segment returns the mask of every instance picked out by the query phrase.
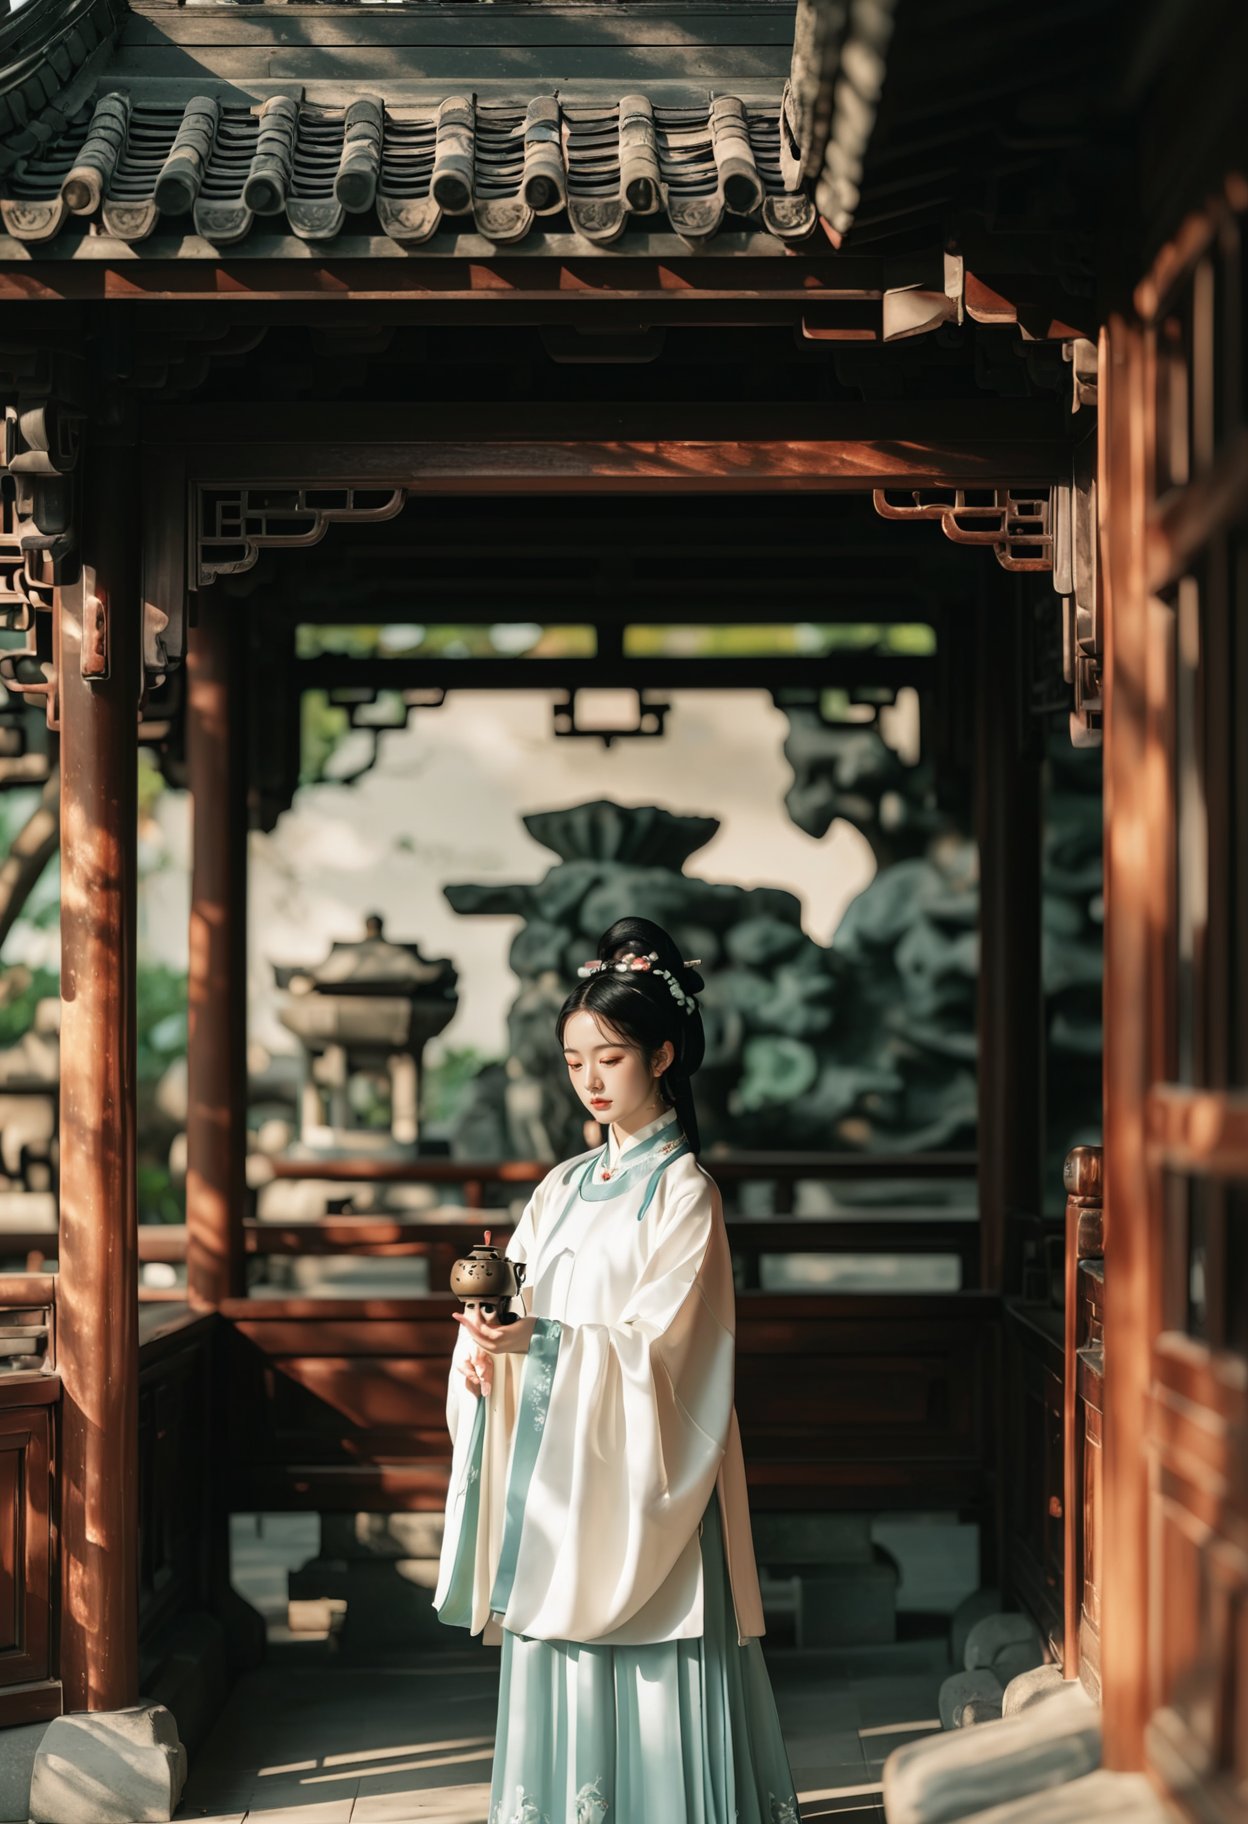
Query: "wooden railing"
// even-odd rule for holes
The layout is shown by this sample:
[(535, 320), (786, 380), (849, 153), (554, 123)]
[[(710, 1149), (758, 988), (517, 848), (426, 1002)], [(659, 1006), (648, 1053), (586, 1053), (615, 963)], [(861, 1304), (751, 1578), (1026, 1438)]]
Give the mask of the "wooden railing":
[[(884, 1183), (897, 1181), (974, 1182), (975, 1155), (963, 1153), (869, 1156), (847, 1154), (738, 1152), (720, 1157), (706, 1155), (706, 1164), (729, 1201), (728, 1226), (741, 1289), (759, 1289), (763, 1256), (923, 1256), (955, 1259), (962, 1290), (978, 1284), (980, 1245), (978, 1215), (935, 1206), (858, 1208), (854, 1213), (793, 1218), (796, 1190), (802, 1182)], [(248, 1215), (243, 1223), (244, 1249), (251, 1258), (279, 1258), (350, 1255), (377, 1258), (428, 1258), (431, 1285), (445, 1284), (452, 1264), (481, 1226), (490, 1226), (502, 1246), (511, 1233), (510, 1208), (486, 1204), (487, 1187), (510, 1189), (517, 1195), (549, 1173), (549, 1161), (481, 1162), (426, 1156), (411, 1160), (252, 1158), (252, 1203), (260, 1183), (278, 1180), (354, 1184), (413, 1184), (457, 1191), (463, 1200), (409, 1216), (339, 1214), (299, 1221), (273, 1221)], [(185, 1224), (143, 1224), (139, 1231), (139, 1261), (178, 1266), (187, 1261), (187, 1230)], [(0, 1250), (36, 1262), (55, 1253), (55, 1240), (34, 1229), (0, 1235)], [(740, 1217), (731, 1209), (732, 1191), (745, 1183), (770, 1183), (772, 1214), (765, 1217)], [(183, 1287), (140, 1287), (143, 1302), (177, 1302), (185, 1298)]]
[(207, 1528), (216, 1466), (212, 1454), (218, 1327), (214, 1314), (191, 1311), (183, 1305), (145, 1309), (140, 1316), (139, 1400), (139, 1600), (141, 1661), (145, 1674), (159, 1662), (161, 1639), (177, 1616), (209, 1607)]
[(1104, 1337), (1105, 1272), (1103, 1226), (1103, 1157), (1101, 1148), (1074, 1148), (1066, 1160), (1067, 1218), (1064, 1409), (1065, 1467), (1064, 1611), (1065, 1617), (1064, 1667), (1067, 1678), (1079, 1677), (1093, 1698), (1101, 1697), (1100, 1612), (1103, 1512), (1104, 1395), (1105, 1362)]
[(1065, 1159), (1065, 1267), (1062, 1302), (1008, 1299), (1003, 1310), (1006, 1409), (1010, 1415), (1003, 1505), (1008, 1576), (1012, 1600), (1030, 1613), (1067, 1678), (1080, 1678), (1093, 1697), (1100, 1698), (1099, 1592), (1101, 1569), (1104, 1262), (1102, 1256), (1101, 1149), (1077, 1146)]
[[(0, 1273), (0, 1372), (0, 1727), (36, 1722), (60, 1714), (64, 1701), (58, 1671), (58, 1594), (64, 1572), (58, 1545), (56, 1467), (61, 1450), (58, 1435), (63, 1392), (56, 1347), (57, 1274)], [(172, 1306), (146, 1311), (141, 1319), (139, 1362), (139, 1617), (141, 1670), (145, 1683), (161, 1666), (163, 1639), (179, 1616), (208, 1606), (207, 1520), (210, 1509), (211, 1464), (205, 1456), (213, 1399), (215, 1317)]]
[(55, 1674), (54, 1614), (56, 1577), (53, 1469), (56, 1453), (56, 1414), (62, 1387), (55, 1369), (55, 1275), (33, 1273), (0, 1273), (0, 1338), (9, 1350), (0, 1360), (0, 1672), (0, 1726), (38, 1721), (61, 1713), (61, 1689)]
[[(995, 1403), (1000, 1376), (997, 1299), (989, 1294), (781, 1295), (755, 1292), (738, 1299), (736, 1397), (752, 1503), (761, 1509), (947, 1507), (990, 1521)], [(231, 1503), (237, 1510), (438, 1511), (445, 1502), (450, 1453), (445, 1410), (455, 1299), (447, 1295), (393, 1299), (275, 1298), (229, 1300), (220, 1310), (228, 1325), (226, 1408), (231, 1416)]]
[[(726, 1197), (730, 1241), (738, 1269), (737, 1400), (752, 1500), (759, 1509), (954, 1507), (991, 1525), (1000, 1344), (998, 1300), (975, 1290), (980, 1241), (975, 1214), (943, 1208), (859, 1208), (842, 1215), (801, 1218), (791, 1213), (802, 1180), (974, 1179), (974, 1161), (965, 1155), (877, 1160), (756, 1154), (707, 1161)], [(445, 1501), (449, 1463), (445, 1402), (455, 1303), (449, 1293), (353, 1298), (302, 1296), (271, 1286), (222, 1302), (215, 1313), (191, 1313), (180, 1288), (140, 1288), (141, 1650), (150, 1661), (165, 1623), (212, 1598), (205, 1581), (214, 1527), (226, 1510), (437, 1511)], [(446, 1286), (451, 1264), (487, 1225), (503, 1243), (519, 1205), (487, 1206), (490, 1188), (533, 1185), (550, 1169), (546, 1162), (479, 1163), (424, 1157), (414, 1162), (274, 1161), (272, 1176), (341, 1182), (425, 1182), (464, 1198), (412, 1216), (339, 1214), (312, 1221), (243, 1220), (243, 1246), (253, 1261), (336, 1256), (426, 1259), (432, 1287)], [(759, 1290), (765, 1260), (783, 1256), (953, 1256), (964, 1291), (914, 1294)], [(144, 1225), (139, 1234), (140, 1261), (181, 1265), (188, 1251), (183, 1225)], [(55, 1274), (7, 1276), (12, 1311), (54, 1298)], [(733, 1214), (737, 1186), (769, 1179), (774, 1215)], [(10, 1537), (48, 1538), (46, 1509), (10, 1528)], [(49, 1319), (48, 1401), (57, 1399), (53, 1325)], [(48, 1239), (7, 1234), (0, 1245), (14, 1251)]]
[[(705, 1167), (721, 1187), (752, 1181), (772, 1182), (776, 1187), (776, 1214), (789, 1212), (795, 1184), (802, 1181), (877, 1182), (895, 1180), (975, 1180), (977, 1168), (976, 1154), (955, 1152), (876, 1155), (825, 1152), (734, 1152), (717, 1155), (712, 1151), (701, 1155)], [(551, 1161), (479, 1162), (432, 1155), (410, 1159), (303, 1159), (254, 1155), (250, 1163), (254, 1178), (372, 1183), (403, 1183), (460, 1186), (467, 1206), (476, 1208), (486, 1184), (521, 1185), (540, 1182), (551, 1170)]]
[[(742, 1289), (757, 1289), (761, 1282), (760, 1262), (764, 1256), (951, 1256), (958, 1261), (962, 1288), (973, 1286), (978, 1254), (978, 1225), (973, 1217), (959, 1219), (943, 1214), (926, 1219), (889, 1211), (852, 1219), (730, 1218), (727, 1225), (732, 1254), (740, 1264)], [(347, 1255), (376, 1258), (427, 1258), (431, 1286), (447, 1284), (452, 1264), (488, 1225), (498, 1246), (504, 1246), (511, 1233), (510, 1222), (490, 1222), (490, 1211), (441, 1210), (436, 1219), (338, 1216), (300, 1222), (244, 1221), (244, 1247), (249, 1257), (276, 1258)], [(187, 1259), (186, 1225), (149, 1225), (140, 1230), (140, 1261), (178, 1265)], [(180, 1288), (143, 1288), (143, 1297), (152, 1301), (182, 1298)]]

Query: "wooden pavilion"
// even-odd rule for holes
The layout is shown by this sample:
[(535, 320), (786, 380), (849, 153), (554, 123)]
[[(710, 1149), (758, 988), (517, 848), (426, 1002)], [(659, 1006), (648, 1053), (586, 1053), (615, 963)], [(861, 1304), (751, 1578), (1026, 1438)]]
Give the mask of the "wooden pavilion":
[[(329, 681), (374, 694), (384, 681), (369, 661), (300, 660), (296, 623), (364, 618), (416, 568), (457, 591), (459, 619), (498, 619), (497, 546), (534, 619), (574, 591), (592, 595), (596, 657), (550, 663), (541, 681), (563, 689), (639, 678), (618, 634), (646, 587), (657, 619), (759, 618), (733, 585), (743, 573), (859, 613), (923, 598), (946, 631), (941, 670), (920, 680), (974, 747), (981, 870), (978, 1222), (956, 1294), (741, 1298), (739, 1348), (755, 1360), (741, 1415), (758, 1509), (950, 1507), (982, 1521), (985, 1565), (1102, 1705), (1105, 1766), (1146, 1773), (1174, 1817), (1230, 1821), (1248, 1805), (1248, 840), (1244, 272), (1248, 13), (1210, 0), (1062, 0), (1032, 13), (975, 0), (498, 0), (248, 0), (28, 0), (0, 22), (0, 363), (5, 409), (0, 619), (25, 637), (0, 659), (10, 709), (42, 708), (61, 835), (61, 1054), (56, 1272), (3, 1275), (4, 1326), (37, 1339), (0, 1381), (4, 1458), (0, 1723), (123, 1709), (152, 1689), (187, 1617), (214, 1616), (233, 1672), (259, 1652), (254, 1616), (229, 1590), (227, 1517), (238, 1510), (438, 1511), (447, 1471), (439, 1408), (450, 1297), (339, 1302), (248, 1296), (247, 1260), (261, 1251), (429, 1251), (440, 1274), (462, 1239), (348, 1220), (262, 1232), (246, 1213), (246, 830), (273, 821), (296, 785), (300, 691)], [(1043, 1218), (1038, 761), (1031, 707), (1057, 683), (1075, 744), (1103, 743), (1105, 776), (1104, 1149), (1070, 1159), (1065, 1231)], [(141, 742), (182, 772), (194, 800), (186, 1228), (139, 1235), (135, 1175), (136, 770)], [(800, 1355), (855, 1392), (781, 1423), (769, 1394)], [(139, 1300), (140, 1259), (185, 1255), (186, 1302)], [(423, 1161), (426, 1179), (524, 1184), (544, 1167)], [(420, 659), (384, 677), (411, 701), (454, 684), (446, 667)], [(1039, 1309), (1034, 1274), (1055, 1244), (1065, 1263), (1065, 1313)], [(669, 658), (645, 669), (652, 687), (745, 676)], [(799, 1177), (813, 1162), (740, 1160), (721, 1175)], [(0, 764), (41, 776), (8, 715)], [(896, 684), (883, 660), (850, 676), (824, 659), (821, 681)]]

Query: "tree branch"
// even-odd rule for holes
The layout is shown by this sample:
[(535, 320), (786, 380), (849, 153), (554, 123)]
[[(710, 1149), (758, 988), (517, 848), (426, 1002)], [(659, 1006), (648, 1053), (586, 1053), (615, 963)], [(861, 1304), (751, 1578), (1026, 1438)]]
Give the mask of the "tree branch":
[(58, 847), (60, 836), (60, 764), (52, 767), (42, 790), (39, 802), (14, 840), (8, 856), (0, 864), (0, 948), (5, 941), (48, 862)]

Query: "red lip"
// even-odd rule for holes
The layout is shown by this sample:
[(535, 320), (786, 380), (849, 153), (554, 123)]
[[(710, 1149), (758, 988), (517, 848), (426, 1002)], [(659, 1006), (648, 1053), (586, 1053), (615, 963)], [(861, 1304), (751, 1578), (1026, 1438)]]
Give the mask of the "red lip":
[(609, 1099), (591, 1099), (591, 1106), (597, 1108), (605, 1107), (610, 1105)]

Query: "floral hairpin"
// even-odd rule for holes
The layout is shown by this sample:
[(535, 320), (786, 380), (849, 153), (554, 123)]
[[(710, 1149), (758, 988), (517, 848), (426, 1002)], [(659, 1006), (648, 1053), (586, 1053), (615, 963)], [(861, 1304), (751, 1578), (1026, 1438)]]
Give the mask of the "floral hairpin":
[[(605, 962), (599, 958), (589, 959), (577, 969), (580, 977), (588, 977), (605, 968), (612, 968), (618, 973), (625, 974), (635, 971), (642, 971), (666, 978), (670, 992), (687, 1013), (691, 1013), (696, 1005), (694, 998), (682, 988), (672, 972), (665, 968), (655, 966), (658, 962), (658, 952), (643, 953), (626, 953), (614, 962)], [(683, 966), (692, 967), (700, 963), (701, 959), (688, 959)]]

